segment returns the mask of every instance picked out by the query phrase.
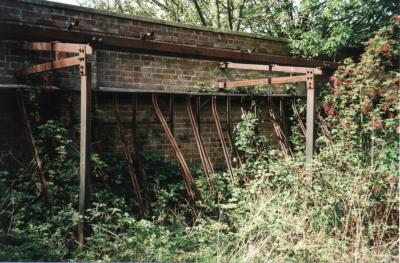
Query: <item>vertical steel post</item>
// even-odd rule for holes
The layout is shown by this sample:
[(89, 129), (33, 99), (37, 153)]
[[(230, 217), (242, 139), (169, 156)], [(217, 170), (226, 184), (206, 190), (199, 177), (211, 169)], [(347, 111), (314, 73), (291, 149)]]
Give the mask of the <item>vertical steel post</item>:
[(82, 217), (82, 221), (79, 225), (78, 232), (78, 240), (82, 246), (85, 235), (85, 219), (84, 221), (85, 212), (88, 206), (88, 200), (90, 184), (90, 133), (90, 121), (91, 99), (91, 64), (86, 62), (86, 49), (81, 49), (79, 54), (80, 56), (80, 61), (81, 89), (81, 102), (80, 141), (80, 181), (79, 204), (79, 213)]
[(314, 74), (312, 70), (306, 72), (307, 79), (306, 84), (307, 94), (307, 98), (306, 121), (306, 159), (307, 163), (311, 163), (312, 162), (314, 147), (314, 136), (315, 114), (315, 93)]

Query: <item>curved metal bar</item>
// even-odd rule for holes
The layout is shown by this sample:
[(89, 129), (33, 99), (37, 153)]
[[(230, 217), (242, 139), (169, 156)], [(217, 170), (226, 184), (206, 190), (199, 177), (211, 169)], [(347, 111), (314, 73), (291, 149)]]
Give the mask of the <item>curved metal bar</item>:
[(293, 155), (292, 149), (291, 148), (283, 131), (279, 123), (276, 118), (274, 111), (273, 112), (272, 101), (270, 97), (268, 99), (267, 107), (269, 115), (270, 118), (273, 123), (274, 129), (279, 141), (279, 144), (282, 150), (286, 156)]
[(210, 178), (210, 174), (214, 174), (214, 170), (212, 164), (206, 151), (202, 140), (199, 132), (199, 128), (195, 119), (193, 112), (191, 100), (189, 96), (188, 95), (186, 99), (187, 101), (187, 110), (189, 118), (195, 139), (196, 144), (199, 152), (205, 175), (206, 175), (207, 182), (210, 188), (210, 190), (214, 192), (214, 187)]
[(145, 200), (146, 208), (150, 209), (151, 212), (151, 198), (148, 187), (147, 181), (147, 177), (146, 173), (144, 169), (144, 166), (141, 154), (140, 155), (141, 147), (137, 138), (137, 103), (138, 105), (137, 98), (137, 94), (133, 94), (132, 109), (132, 139), (135, 157), (138, 172), (141, 179), (143, 183), (145, 196)]
[(300, 128), (302, 133), (305, 138), (306, 136), (306, 129), (304, 123), (301, 118), (300, 114), (297, 109), (295, 101), (295, 98), (292, 98), (292, 109), (295, 115)]
[(236, 156), (238, 163), (239, 166), (243, 165), (242, 164), (242, 160), (240, 155), (238, 151), (234, 142), (234, 138), (233, 137), (231, 124), (232, 120), (231, 111), (231, 97), (229, 96), (226, 97), (227, 101), (227, 110), (226, 108), (227, 116), (227, 131), (229, 144), (231, 145), (231, 149), (232, 153)]
[(128, 170), (133, 188), (139, 208), (139, 214), (141, 218), (144, 218), (144, 210), (142, 198), (140, 193), (140, 189), (138, 181), (133, 165), (133, 163), (131, 155), (126, 139), (125, 135), (125, 131), (122, 125), (121, 119), (118, 110), (118, 102), (117, 95), (115, 94), (114, 93), (112, 97), (113, 101), (113, 109), (117, 123), (119, 133), (121, 142), (123, 147), (123, 151), (128, 164)]
[[(41, 192), (46, 200), (50, 214), (53, 214), (53, 210), (52, 205), (50, 201), (49, 194), (47, 190), (47, 182), (46, 177), (43, 171), (42, 161), (39, 156), (33, 135), (32, 130), (29, 123), (28, 116), (25, 105), (21, 96), (23, 95), (16, 93), (17, 103), (23, 123), (27, 139), (30, 146), (33, 159), (34, 163), (34, 167), (39, 177), (40, 181)], [(33, 202), (37, 199), (36, 197)]]
[(183, 172), (183, 176), (185, 184), (186, 189), (190, 198), (194, 201), (195, 200), (202, 200), (201, 195), (196, 185), (193, 177), (188, 166), (178, 145), (165, 119), (160, 109), (158, 104), (157, 95), (152, 94), (152, 101), (155, 112), (167, 136), (167, 137), (171, 144), (175, 153), (177, 161), (181, 168)]
[(228, 172), (232, 180), (233, 180), (233, 170), (231, 162), (231, 158), (230, 158), (223, 133), (220, 122), (217, 109), (216, 102), (216, 96), (212, 96), (212, 112), (217, 129), (218, 134), (225, 159)]

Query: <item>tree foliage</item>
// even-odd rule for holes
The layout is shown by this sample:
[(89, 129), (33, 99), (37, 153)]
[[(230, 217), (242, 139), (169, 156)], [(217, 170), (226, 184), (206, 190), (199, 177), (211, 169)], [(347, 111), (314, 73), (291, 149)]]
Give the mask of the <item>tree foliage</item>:
[(389, 18), (398, 14), (398, 3), (394, 0), (302, 0), (298, 1), (288, 0), (281, 1), (271, 0), (215, 0), (209, 1), (199, 0), (81, 0), (82, 5), (119, 12), (159, 18), (174, 21), (210, 27), (218, 29), (246, 32), (262, 35), (287, 38), (291, 40), (292, 51), (296, 55), (308, 57), (317, 57), (322, 56), (332, 58), (341, 58), (350, 53), (340, 54), (343, 49), (348, 47), (359, 48), (363, 47), (363, 43), (378, 29), (389, 24)]

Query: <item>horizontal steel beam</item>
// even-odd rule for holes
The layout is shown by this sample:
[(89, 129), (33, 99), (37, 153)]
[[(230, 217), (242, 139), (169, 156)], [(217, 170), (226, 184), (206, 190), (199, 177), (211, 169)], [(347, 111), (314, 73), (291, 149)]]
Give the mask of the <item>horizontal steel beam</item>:
[(40, 64), (29, 67), (22, 69), (18, 72), (21, 75), (28, 75), (37, 73), (44, 72), (57, 69), (66, 68), (78, 65), (80, 64), (80, 56), (76, 56), (68, 58)]
[(317, 68), (299, 67), (282, 66), (278, 65), (266, 65), (252, 64), (234, 63), (228, 62), (226, 63), (221, 63), (220, 68), (229, 69), (240, 69), (247, 70), (268, 71), (276, 72), (295, 73), (301, 73), (305, 74), (309, 71), (313, 71), (315, 75), (322, 75), (322, 70)]
[[(171, 95), (184, 96), (188, 95), (197, 96), (206, 96), (229, 97), (241, 97), (254, 96), (254, 94), (242, 93), (228, 93), (218, 92), (214, 93), (206, 92), (200, 92), (178, 91), (174, 91), (152, 90), (143, 90), (128, 88), (102, 87), (92, 88), (92, 92), (118, 93), (143, 94), (150, 94)], [(0, 90), (25, 89), (40, 89), (37, 87), (32, 87), (27, 85), (5, 84), (0, 84)], [(300, 97), (305, 97), (305, 95), (275, 94), (258, 94), (257, 97)], [(79, 89), (61, 89), (56, 86), (49, 86), (41, 88), (52, 90), (64, 92), (76, 92), (81, 90)]]
[(48, 42), (24, 42), (22, 45), (22, 49), (33, 50), (44, 51), (65, 52), (78, 53), (83, 50), (85, 50), (87, 55), (88, 54), (92, 54), (92, 49), (89, 45), (79, 44), (70, 43)]
[(108, 35), (91, 32), (85, 32), (73, 30), (71, 31), (66, 31), (58, 28), (50, 27), (14, 24), (17, 22), (8, 22), (2, 21), (0, 24), (0, 36), (3, 38), (11, 38), (26, 40), (40, 40), (83, 43), (90, 43), (91, 46), (103, 49), (134, 52), (150, 54), (155, 54), (178, 57), (186, 57), (200, 59), (205, 59), (219, 61), (225, 61), (245, 63), (272, 64), (277, 64), (291, 66), (299, 66), (315, 68), (328, 68), (335, 69), (339, 64), (326, 61), (310, 60), (285, 56), (257, 53), (245, 53), (237, 50), (233, 50), (200, 46), (189, 45), (132, 38), (122, 36)]
[(268, 78), (249, 80), (244, 80), (225, 82), (219, 82), (218, 84), (219, 88), (235, 88), (239, 87), (258, 86), (275, 84), (279, 84), (294, 83), (303, 82), (307, 81), (307, 76), (305, 75), (299, 75), (301, 76), (282, 77)]

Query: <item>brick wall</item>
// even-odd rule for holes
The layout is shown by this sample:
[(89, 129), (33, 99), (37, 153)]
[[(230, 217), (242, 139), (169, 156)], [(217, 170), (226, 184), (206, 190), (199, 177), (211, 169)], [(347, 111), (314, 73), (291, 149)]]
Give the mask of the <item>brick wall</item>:
[[(221, 32), (216, 30), (146, 18), (117, 14), (37, 0), (2, 0), (0, 4), (2, 11), (0, 19), (15, 24), (55, 28), (66, 28), (70, 22), (79, 20), (79, 25), (74, 30), (137, 38), (141, 34), (153, 31), (156, 41), (239, 50), (256, 48), (256, 52), (283, 55), (288, 55), (288, 46), (286, 40), (264, 37), (257, 37), (243, 33)], [(94, 87), (112, 87), (159, 91), (193, 91), (200, 83), (211, 86), (218, 81), (248, 79), (270, 76), (271, 73), (236, 70), (223, 71), (219, 67), (219, 63), (214, 61), (145, 54), (112, 51), (98, 48), (92, 58), (94, 75)], [(24, 80), (16, 77), (15, 71), (27, 65), (52, 60), (50, 53), (21, 50), (19, 41), (3, 38), (0, 42), (0, 85), (20, 83), (29, 84)], [(13, 91), (0, 90), (0, 115), (2, 128), (0, 132), (0, 152), (14, 151), (19, 152), (25, 148), (22, 127), (12, 97)], [(172, 156), (172, 150), (155, 115), (149, 95), (140, 95), (138, 114), (138, 132), (147, 135), (146, 150), (158, 152), (163, 155)], [(185, 98), (177, 95), (175, 103), (175, 135), (184, 154), (190, 164), (199, 164), (199, 158), (185, 107)], [(111, 103), (111, 93), (97, 93), (97, 108), (103, 112), (100, 117), (95, 118), (96, 146), (101, 151), (103, 139), (113, 134), (114, 144), (118, 146), (118, 138)], [(223, 157), (210, 109), (210, 104), (206, 103), (202, 109), (201, 122), (201, 132), (207, 150), (215, 163), (223, 164)], [(58, 70), (48, 75), (47, 85), (54, 85), (62, 89), (79, 89), (79, 77), (77, 68)], [(131, 124), (131, 104), (130, 95), (120, 95), (121, 112), (129, 135)], [(232, 109), (233, 122), (240, 120), (239, 102), (233, 98)], [(262, 133), (275, 139), (271, 123), (267, 120), (262, 127)], [(225, 122), (225, 101), (219, 99), (220, 119)], [(268, 87), (272, 93), (284, 93), (283, 86)], [(298, 93), (303, 95), (305, 87), (299, 86)], [(75, 103), (75, 109), (79, 110), (79, 104)]]
[(124, 15), (75, 6), (66, 5), (50, 2), (38, 0), (1, 0), (0, 5), (2, 12), (0, 16), (2, 20), (14, 21), (19, 23), (34, 24), (38, 25), (62, 28), (66, 29), (69, 23), (79, 19), (79, 25), (73, 28), (83, 31), (100, 33), (130, 37), (138, 37), (141, 33), (154, 32), (155, 40), (167, 42), (231, 49), (243, 49), (256, 48), (257, 52), (262, 53), (270, 53), (284, 55), (288, 54), (287, 40), (269, 37), (256, 37), (250, 34), (233, 32), (223, 32), (213, 29), (195, 26), (179, 23), (169, 22), (162, 20), (128, 15)]
[(9, 155), (12, 151), (16, 158), (26, 157), (25, 153), (28, 146), (24, 131), (22, 122), (20, 121), (20, 117), (16, 102), (16, 96), (15, 91), (8, 90), (10, 91), (1, 91), (0, 96), (0, 159), (5, 155)]
[[(174, 157), (173, 150), (157, 117), (155, 114), (150, 95), (138, 95), (137, 116), (136, 124), (139, 137), (145, 138), (143, 148), (148, 151), (157, 152), (165, 156)], [(193, 134), (186, 108), (186, 96), (175, 96), (174, 101), (175, 105), (174, 110), (174, 135), (187, 161), (191, 164), (195, 164), (200, 165), (200, 157), (195, 143)], [(101, 151), (108, 144), (104, 141), (109, 141), (112, 137), (112, 144), (119, 146), (120, 142), (116, 128), (116, 122), (111, 103), (111, 97), (104, 94), (98, 94), (97, 96), (95, 107), (99, 113), (93, 124), (96, 135), (94, 141), (97, 141), (97, 150)], [(205, 147), (214, 164), (223, 167), (224, 163), (224, 158), (215, 125), (211, 110), (211, 102), (208, 96), (201, 96), (200, 131)], [(132, 97), (125, 95), (119, 95), (118, 99), (120, 115), (126, 131), (127, 137), (131, 142), (132, 112)], [(276, 144), (276, 136), (273, 129), (272, 124), (267, 118), (266, 110), (259, 107), (260, 119), (264, 120), (261, 126), (261, 134), (271, 139)], [(218, 97), (217, 102), (217, 107), (226, 142), (228, 143), (226, 117), (226, 97)], [(240, 98), (233, 96), (231, 113), (232, 119), (232, 129), (241, 118), (240, 105)], [(170, 124), (169, 105), (169, 96), (163, 95), (159, 95), (159, 104), (167, 122)], [(249, 110), (249, 105), (252, 100), (248, 98), (244, 105), (246, 110)], [(275, 107), (276, 100), (272, 103)]]

